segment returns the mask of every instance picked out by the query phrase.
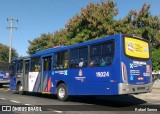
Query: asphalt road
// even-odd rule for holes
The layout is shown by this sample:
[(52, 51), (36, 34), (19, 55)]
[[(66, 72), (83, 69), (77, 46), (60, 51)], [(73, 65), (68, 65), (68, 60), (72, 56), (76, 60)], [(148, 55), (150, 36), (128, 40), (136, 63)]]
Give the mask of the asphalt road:
[[(135, 112), (136, 109), (148, 109), (146, 108), (153, 109), (160, 109), (160, 106), (156, 104), (145, 101), (129, 95), (130, 96), (111, 96), (87, 97), (77, 96), (79, 97), (73, 97), (68, 100), (70, 101), (64, 102), (58, 101), (55, 95), (29, 93), (26, 95), (21, 95), (17, 94), (13, 91), (10, 91), (8, 87), (4, 86), (3, 88), (0, 88), (0, 104), (2, 109), (2, 106), (12, 106), (11, 108), (13, 108), (12, 110), (17, 110), (19, 106), (21, 109), (19, 110), (21, 110), (27, 107), (28, 111), (28, 107), (32, 107), (37, 108), (38, 111), (42, 110), (46, 110), (41, 112), (37, 112), (38, 113), (43, 114), (43, 113), (50, 114), (48, 113), (55, 114), (72, 114), (79, 113), (77, 114), (88, 113), (95, 114), (100, 113), (100, 114), (104, 113), (105, 114), (107, 110), (107, 113), (115, 114), (115, 113), (119, 114), (123, 114), (125, 110), (129, 112), (125, 112), (125, 113), (131, 114), (129, 113), (141, 113), (139, 112)], [(15, 112), (8, 112), (14, 114), (19, 113), (17, 114), (24, 113), (28, 113), (28, 112), (17, 111)], [(36, 113), (36, 112), (30, 111), (29, 113), (32, 114)], [(146, 112), (149, 113), (159, 113), (157, 112), (151, 111), (153, 112)], [(15, 109), (12, 107), (16, 107)]]

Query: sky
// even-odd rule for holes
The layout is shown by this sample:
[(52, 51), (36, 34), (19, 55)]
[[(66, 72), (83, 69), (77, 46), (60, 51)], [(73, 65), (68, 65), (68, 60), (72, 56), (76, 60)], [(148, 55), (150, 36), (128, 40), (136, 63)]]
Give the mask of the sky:
[[(18, 28), (17, 30), (13, 30), (12, 39), (12, 47), (17, 50), (19, 56), (26, 56), (29, 44), (28, 41), (29, 40), (31, 41), (38, 37), (39, 37), (44, 33), (49, 34), (47, 33), (52, 33), (66, 27), (65, 26), (65, 25), (68, 21), (71, 18), (75, 15), (80, 13), (81, 12), (81, 8), (86, 8), (86, 5), (92, 2), (93, 3), (99, 3), (102, 1), (100, 0), (0, 0), (0, 43), (10, 46), (10, 33), (9, 29), (6, 28), (10, 26), (10, 22), (6, 20), (11, 18), (18, 19), (18, 23), (16, 22), (13, 23), (13, 26)], [(125, 17), (130, 11), (132, 9), (139, 11), (142, 7), (144, 3), (151, 4), (150, 12), (154, 15), (156, 15), (160, 17), (160, 10), (159, 6), (160, 4), (160, 0), (114, 0), (117, 4), (116, 8), (119, 9), (119, 14), (114, 18), (119, 19), (121, 19)], [(108, 0), (103, 0), (106, 1)]]

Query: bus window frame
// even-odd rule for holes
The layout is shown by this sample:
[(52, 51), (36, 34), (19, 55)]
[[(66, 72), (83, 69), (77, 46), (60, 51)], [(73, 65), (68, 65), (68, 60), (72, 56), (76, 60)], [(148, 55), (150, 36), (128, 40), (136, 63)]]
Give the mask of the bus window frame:
[[(23, 59), (19, 59), (21, 60), (17, 60), (17, 70), (16, 68), (17, 73), (23, 73)], [(19, 66), (20, 68), (19, 64), (21, 64), (21, 71), (19, 71)]]
[[(64, 49), (66, 50), (57, 51), (53, 53), (53, 57), (52, 64), (53, 64), (52, 67), (54, 67), (50, 69), (58, 70), (69, 69), (69, 50), (67, 49), (68, 50)], [(63, 68), (59, 68), (56, 66), (54, 66), (58, 64), (57, 61), (57, 53), (64, 53), (62, 52), (67, 52), (67, 53), (68, 67), (66, 68), (65, 69), (62, 63)], [(56, 57), (56, 58), (55, 59), (55, 57)], [(64, 60), (65, 60), (65, 59), (64, 58)]]
[[(85, 45), (83, 46), (76, 47), (74, 48), (70, 48), (69, 51), (69, 57), (68, 55), (69, 59), (69, 68), (72, 69), (85, 68), (90, 65), (88, 65), (89, 61), (89, 53), (90, 55), (89, 50), (89, 45)], [(78, 62), (78, 67), (70, 67), (70, 65), (71, 61), (70, 63), (71, 59), (70, 54), (72, 50), (78, 50), (78, 58), (77, 56)], [(80, 49), (84, 49), (82, 48), (87, 48), (87, 54), (86, 59), (87, 57), (86, 61), (87, 59), (86, 65), (82, 67), (79, 67), (80, 57), (81, 59), (80, 54)]]
[[(29, 72), (39, 72), (41, 68), (40, 67), (41, 67), (41, 62), (40, 61), (41, 61), (41, 56), (33, 56), (33, 57), (30, 57), (30, 69), (29, 69)], [(32, 69), (32, 61), (33, 61), (33, 58), (35, 59), (35, 58), (39, 58), (37, 63), (37, 69), (38, 71), (35, 70), (33, 71), (33, 69)], [(34, 65), (36, 65), (34, 64)], [(34, 66), (35, 67), (35, 66)], [(35, 69), (35, 68), (34, 69)]]
[[(116, 41), (113, 39), (109, 40), (108, 40), (96, 43), (92, 44), (89, 45), (89, 55), (87, 56), (89, 56), (88, 60), (89, 58), (88, 65), (90, 68), (100, 67), (104, 67), (111, 66), (113, 62), (115, 57), (116, 45)], [(90, 50), (91, 52), (91, 46), (100, 44), (101, 46), (101, 56), (99, 57), (101, 57), (106, 54), (102, 54), (102, 45), (106, 43), (113, 43), (114, 45), (113, 57), (111, 63), (110, 64), (106, 64), (105, 66), (96, 65), (98, 66), (90, 66), (91, 59), (91, 55)]]
[[(9, 70), (11, 71), (11, 75), (12, 74), (16, 74), (17, 72), (17, 61), (13, 61), (11, 62), (9, 68), (10, 66)], [(12, 66), (14, 65), (14, 72), (12, 72), (13, 71), (12, 67), (13, 68)], [(13, 62), (14, 62), (14, 63), (13, 64)]]

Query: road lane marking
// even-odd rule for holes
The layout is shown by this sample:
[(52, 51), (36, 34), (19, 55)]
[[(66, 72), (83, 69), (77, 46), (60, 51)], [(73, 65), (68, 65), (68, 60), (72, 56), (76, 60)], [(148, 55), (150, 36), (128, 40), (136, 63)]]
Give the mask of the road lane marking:
[(146, 102), (149, 103), (152, 105), (155, 104), (158, 105), (156, 104), (160, 105), (160, 103), (158, 102), (154, 102), (150, 101), (152, 102)]
[(13, 100), (9, 100), (12, 102), (16, 103), (20, 103), (20, 102)]
[(63, 111), (53, 110), (53, 112), (59, 113), (63, 113)]
[(32, 105), (30, 104), (23, 104), (26, 105)]
[(9, 89), (7, 89), (2, 91), (7, 92), (11, 90)]
[(0, 98), (2, 100), (7, 100), (4, 98)]
[(4, 88), (0, 88), (0, 90), (4, 90)]

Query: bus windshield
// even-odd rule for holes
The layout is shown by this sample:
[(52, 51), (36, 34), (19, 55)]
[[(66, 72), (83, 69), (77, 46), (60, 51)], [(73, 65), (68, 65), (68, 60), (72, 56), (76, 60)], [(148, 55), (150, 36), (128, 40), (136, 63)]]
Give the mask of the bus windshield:
[(148, 59), (150, 58), (149, 54), (150, 56), (149, 51), (149, 43), (147, 41), (140, 39), (133, 38), (129, 37), (125, 37), (124, 40), (124, 47), (125, 51), (124, 49), (126, 55), (130, 57), (142, 59)]

